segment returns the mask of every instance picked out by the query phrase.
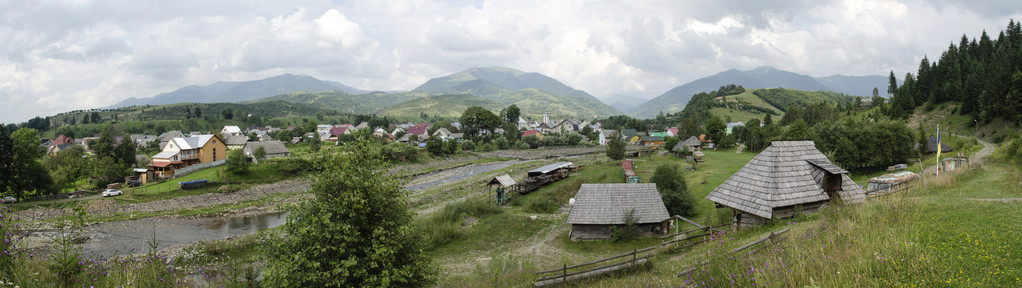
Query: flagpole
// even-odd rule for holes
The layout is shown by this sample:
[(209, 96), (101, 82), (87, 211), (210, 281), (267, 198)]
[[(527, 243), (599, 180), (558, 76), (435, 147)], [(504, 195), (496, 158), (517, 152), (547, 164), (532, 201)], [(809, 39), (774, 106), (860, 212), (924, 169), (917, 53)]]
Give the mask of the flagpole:
[(936, 159), (937, 169), (936, 176), (940, 177), (939, 176), (940, 168), (940, 159), (939, 159), (942, 148), (940, 142), (940, 138), (939, 123), (937, 126), (937, 150)]

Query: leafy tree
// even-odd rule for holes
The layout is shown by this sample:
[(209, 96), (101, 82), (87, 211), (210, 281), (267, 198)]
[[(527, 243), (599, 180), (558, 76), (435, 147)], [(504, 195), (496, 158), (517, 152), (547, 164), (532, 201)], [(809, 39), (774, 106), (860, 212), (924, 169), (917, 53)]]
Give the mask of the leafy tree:
[(91, 171), (91, 158), (83, 157), (87, 153), (81, 145), (75, 145), (67, 149), (60, 151), (57, 155), (44, 157), (42, 163), (50, 173), (57, 187), (62, 188), (72, 188), (72, 184), (76, 182), (80, 178), (88, 176)]
[(259, 140), (258, 135), (254, 132), (250, 132), (247, 136), (249, 142), (254, 142)]
[(534, 149), (539, 147), (540, 145), (540, 140), (537, 136), (533, 135), (528, 135), (530, 136), (523, 137), (522, 140), (523, 143), (528, 144), (530, 149)]
[(91, 122), (96, 124), (101, 123), (102, 118), (101, 117), (98, 112), (92, 112), (91, 117)]
[(722, 119), (718, 116), (714, 115), (706, 122), (705, 127), (707, 136), (713, 141), (718, 141), (722, 138), (726, 131), (726, 125)]
[(681, 170), (676, 164), (670, 163), (658, 165), (650, 181), (655, 183), (662, 196), (665, 205), (670, 215), (679, 215), (687, 217), (695, 215), (695, 201), (689, 192)]
[(102, 188), (111, 183), (118, 182), (131, 171), (122, 163), (118, 163), (114, 157), (96, 157), (92, 163), (91, 171), (93, 178), (92, 186), (95, 188)]
[(426, 148), (429, 153), (434, 156), (444, 156), (444, 149), (442, 140), (438, 137), (430, 137), (426, 142)]
[(677, 136), (669, 136), (671, 137), (666, 137), (664, 146), (663, 147), (668, 150), (672, 149), (682, 140)]
[(764, 122), (764, 126), (768, 126), (772, 125), (772, 119), (770, 114), (766, 114), (763, 121)]
[(518, 120), (520, 116), (520, 110), (518, 106), (514, 104), (512, 104), (506, 108), (506, 113), (504, 121), (508, 123), (518, 123)]
[[(2, 129), (0, 132), (0, 193), (6, 193), (14, 181), (14, 176), (16, 172), (14, 164), (14, 143), (10, 137), (6, 129)], [(1, 124), (0, 127), (4, 127)]]
[(410, 226), (412, 215), (396, 178), (386, 176), (385, 165), (375, 148), (363, 140), (347, 147), (347, 151), (331, 158), (325, 172), (316, 178), (312, 190), (315, 197), (292, 208), (283, 232), (288, 236), (268, 242), (265, 281), (270, 287), (418, 287), (433, 286), (436, 270), (422, 251), (422, 243)]
[(48, 192), (52, 191), (52, 180), (46, 170), (39, 161), (40, 158), (44, 153), (43, 149), (39, 143), (39, 135), (37, 130), (32, 128), (20, 128), (11, 135), (13, 149), (11, 167), (14, 173), (12, 175), (9, 188), (16, 195), (15, 197), (20, 200), (24, 198), (26, 192), (36, 191), (41, 192)]
[(234, 113), (231, 108), (224, 108), (221, 112), (222, 117), (226, 120), (230, 120), (234, 118)]
[(491, 132), (500, 125), (500, 119), (490, 111), (484, 108), (477, 106), (471, 106), (464, 111), (460, 119), (463, 130), (466, 136), (474, 137), (479, 135), (484, 130)]
[(607, 145), (606, 154), (610, 159), (615, 160), (620, 160), (624, 159), (624, 156), (626, 143), (623, 138), (622, 140), (621, 131), (616, 131), (610, 135), (610, 139), (608, 139)]
[(112, 125), (105, 125), (99, 134), (99, 138), (89, 144), (89, 148), (94, 154), (98, 158), (114, 157), (114, 149), (115, 141), (113, 132)]
[(263, 146), (259, 146), (253, 153), (253, 157), (258, 161), (260, 161), (266, 159), (266, 152), (264, 147)]
[(782, 137), (785, 140), (811, 140), (808, 123), (804, 120), (800, 118), (794, 121), (787, 129)]
[(320, 150), (321, 146), (321, 142), (322, 142), (318, 135), (313, 135), (311, 138), (307, 139), (311, 152), (316, 153)]
[(242, 149), (233, 149), (228, 152), (226, 161), (228, 173), (229, 172), (234, 175), (240, 175), (248, 173), (249, 162)]
[(201, 107), (195, 107), (195, 108), (193, 112), (195, 118), (202, 118)]

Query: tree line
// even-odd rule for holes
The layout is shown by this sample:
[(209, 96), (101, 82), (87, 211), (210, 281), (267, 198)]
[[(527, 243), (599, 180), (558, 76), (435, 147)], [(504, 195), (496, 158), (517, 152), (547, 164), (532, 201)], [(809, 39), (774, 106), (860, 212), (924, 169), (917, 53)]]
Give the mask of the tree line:
[[(893, 117), (904, 117), (910, 114), (912, 110), (927, 103), (938, 104), (949, 102), (958, 102), (962, 105), (957, 112), (962, 115), (970, 115), (982, 123), (987, 123), (999, 117), (1014, 122), (1022, 121), (1022, 94), (1022, 27), (1018, 21), (1010, 20), (1005, 30), (999, 32), (995, 40), (984, 30), (978, 39), (963, 35), (956, 45), (953, 41), (935, 62), (923, 56), (915, 75), (907, 72), (903, 84), (899, 88), (893, 79), (888, 88), (888, 93), (893, 97), (887, 113)], [(893, 70), (889, 78), (894, 79)]]

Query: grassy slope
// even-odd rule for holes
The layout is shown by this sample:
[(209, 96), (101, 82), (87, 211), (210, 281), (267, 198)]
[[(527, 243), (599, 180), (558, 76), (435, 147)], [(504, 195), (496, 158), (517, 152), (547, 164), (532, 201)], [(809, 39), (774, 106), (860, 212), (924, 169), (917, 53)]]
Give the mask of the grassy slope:
[[(655, 261), (652, 269), (637, 271), (632, 274), (576, 282), (571, 285), (612, 287), (627, 286), (670, 286), (681, 285), (704, 286), (827, 287), (924, 287), (941, 286), (964, 287), (989, 286), (1016, 287), (1022, 284), (1022, 221), (1003, 221), (1022, 212), (1022, 201), (983, 201), (975, 198), (1022, 198), (1022, 189), (1017, 183), (1022, 175), (1018, 167), (996, 164), (986, 166), (958, 173), (940, 182), (948, 184), (916, 190), (908, 194), (898, 194), (852, 206), (831, 206), (816, 215), (777, 222), (762, 228), (746, 230), (717, 238), (711, 244), (701, 246), (687, 253), (660, 255)], [(753, 254), (742, 253), (723, 258), (725, 251), (782, 228), (792, 228), (785, 240)], [(690, 264), (708, 258), (716, 259), (687, 278), (675, 278), (674, 274), (687, 268)]]

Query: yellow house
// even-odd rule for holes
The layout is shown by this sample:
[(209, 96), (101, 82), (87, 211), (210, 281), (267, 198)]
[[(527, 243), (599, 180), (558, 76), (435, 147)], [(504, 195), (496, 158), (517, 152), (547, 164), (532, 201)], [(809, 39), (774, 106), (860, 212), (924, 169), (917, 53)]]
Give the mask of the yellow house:
[(162, 151), (152, 157), (152, 163), (149, 165), (155, 170), (155, 174), (159, 176), (164, 176), (173, 175), (173, 170), (196, 164), (213, 162), (226, 159), (226, 144), (218, 137), (214, 135), (197, 135), (199, 136), (173, 138), (165, 144)]

